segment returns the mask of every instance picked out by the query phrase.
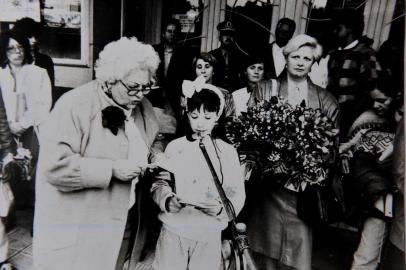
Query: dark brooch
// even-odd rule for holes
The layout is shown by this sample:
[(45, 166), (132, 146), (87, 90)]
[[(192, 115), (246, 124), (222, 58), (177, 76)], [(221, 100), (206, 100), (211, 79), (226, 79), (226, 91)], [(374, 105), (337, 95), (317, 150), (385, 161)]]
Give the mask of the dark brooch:
[(125, 114), (124, 114), (123, 110), (115, 106), (109, 106), (102, 110), (102, 125), (104, 128), (108, 128), (115, 135), (117, 135), (118, 131), (119, 128), (122, 127), (126, 118)]

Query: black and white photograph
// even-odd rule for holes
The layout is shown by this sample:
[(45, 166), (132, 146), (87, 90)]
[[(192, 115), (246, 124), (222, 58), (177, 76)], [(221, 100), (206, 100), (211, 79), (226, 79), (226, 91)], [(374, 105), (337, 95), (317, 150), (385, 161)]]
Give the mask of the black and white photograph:
[(0, 0), (0, 270), (406, 270), (405, 241), (405, 143), (404, 94), (405, 78), (405, 0)]

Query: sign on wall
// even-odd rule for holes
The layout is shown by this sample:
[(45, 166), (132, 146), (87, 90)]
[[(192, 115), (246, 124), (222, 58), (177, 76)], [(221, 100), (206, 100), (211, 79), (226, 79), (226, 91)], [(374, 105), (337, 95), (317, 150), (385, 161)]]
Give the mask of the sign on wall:
[(174, 14), (173, 17), (174, 18), (178, 20), (181, 25), (181, 33), (193, 33), (195, 32), (194, 21), (194, 17), (187, 14)]
[(0, 0), (0, 22), (14, 22), (19, 19), (26, 17), (29, 17), (39, 22), (40, 20), (40, 4), (39, 0)]

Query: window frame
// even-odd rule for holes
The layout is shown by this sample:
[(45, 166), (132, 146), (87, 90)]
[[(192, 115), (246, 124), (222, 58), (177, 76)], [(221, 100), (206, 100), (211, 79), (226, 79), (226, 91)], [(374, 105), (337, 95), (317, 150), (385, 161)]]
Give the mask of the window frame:
[(64, 58), (52, 57), (55, 64), (60, 65), (75, 66), (90, 67), (91, 60), (90, 57), (90, 8), (91, 0), (80, 0), (81, 8), (81, 18), (80, 39), (81, 43), (80, 44), (80, 59)]

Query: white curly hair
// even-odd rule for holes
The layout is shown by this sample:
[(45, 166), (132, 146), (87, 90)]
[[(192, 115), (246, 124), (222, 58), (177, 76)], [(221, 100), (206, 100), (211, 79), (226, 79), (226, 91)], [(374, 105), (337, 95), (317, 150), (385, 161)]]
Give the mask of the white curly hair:
[(106, 82), (113, 83), (124, 78), (130, 72), (135, 69), (147, 70), (154, 76), (160, 61), (158, 55), (151, 45), (145, 44), (139, 41), (134, 37), (129, 38), (123, 37), (118, 40), (111, 42), (105, 46), (103, 50), (99, 53), (99, 57), (95, 66), (95, 73), (96, 79), (102, 82)]

